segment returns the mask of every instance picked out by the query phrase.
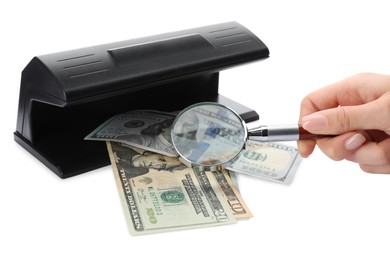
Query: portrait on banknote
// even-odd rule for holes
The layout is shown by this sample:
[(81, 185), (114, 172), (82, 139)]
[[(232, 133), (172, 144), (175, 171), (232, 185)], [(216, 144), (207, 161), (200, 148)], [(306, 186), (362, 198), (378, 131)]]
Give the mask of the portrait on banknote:
[(186, 168), (188, 168), (176, 157), (172, 157), (148, 151), (134, 147), (132, 147), (124, 143), (112, 142), (111, 144), (113, 147), (113, 156), (115, 161), (118, 166), (124, 169), (128, 178), (131, 178), (148, 173), (152, 169), (158, 171), (165, 171), (172, 172)]

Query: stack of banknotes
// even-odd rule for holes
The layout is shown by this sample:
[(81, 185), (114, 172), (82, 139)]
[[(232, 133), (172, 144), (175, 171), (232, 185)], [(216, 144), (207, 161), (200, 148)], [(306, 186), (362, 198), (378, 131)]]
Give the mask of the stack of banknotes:
[(106, 141), (111, 162), (128, 223), (130, 234), (138, 235), (194, 228), (215, 226), (235, 223), (239, 219), (252, 217), (252, 214), (242, 198), (237, 187), (236, 172), (284, 184), (290, 184), (301, 160), (296, 148), (288, 145), (277, 143), (264, 143), (248, 141), (244, 150), (231, 162), (227, 163), (224, 167), (213, 170), (206, 170), (195, 167), (190, 167), (182, 163), (171, 142), (171, 127), (175, 118), (174, 114), (151, 110), (134, 110), (112, 117), (89, 134), (85, 139), (89, 140)]

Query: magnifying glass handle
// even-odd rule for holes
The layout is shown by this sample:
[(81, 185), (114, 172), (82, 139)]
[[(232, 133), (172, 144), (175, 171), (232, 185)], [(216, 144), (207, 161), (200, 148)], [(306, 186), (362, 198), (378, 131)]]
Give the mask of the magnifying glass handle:
[(323, 135), (313, 134), (307, 131), (299, 124), (295, 125), (272, 125), (268, 126), (264, 125), (248, 130), (248, 139), (251, 140), (263, 142), (291, 141), (303, 140), (312, 139), (316, 139), (325, 137), (327, 136)]

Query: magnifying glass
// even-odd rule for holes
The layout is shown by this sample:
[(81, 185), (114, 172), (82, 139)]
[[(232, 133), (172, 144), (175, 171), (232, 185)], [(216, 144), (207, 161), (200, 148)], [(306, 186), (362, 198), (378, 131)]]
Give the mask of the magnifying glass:
[(171, 135), (173, 145), (180, 156), (192, 165), (203, 166), (219, 166), (231, 160), (237, 156), (245, 146), (246, 140), (252, 140), (264, 142), (291, 141), (319, 138), (319, 135), (312, 134), (303, 129), (300, 125), (288, 125), (260, 126), (249, 131), (243, 119), (235, 112), (231, 109), (219, 103), (207, 102), (202, 102), (190, 106), (180, 112), (173, 123)]

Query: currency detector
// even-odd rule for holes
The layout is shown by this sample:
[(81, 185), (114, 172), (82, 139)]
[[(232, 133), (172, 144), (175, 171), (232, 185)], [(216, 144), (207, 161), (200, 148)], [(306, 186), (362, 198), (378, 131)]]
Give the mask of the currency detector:
[(211, 101), (223, 103), (238, 112), (246, 122), (257, 120), (259, 116), (254, 110), (218, 94), (219, 71), (241, 64), (267, 58), (270, 52), (263, 42), (245, 27), (235, 22), (220, 24), (152, 36), (34, 57), (22, 72), (16, 130), (14, 134), (14, 140), (27, 150), (61, 178), (66, 178), (110, 164), (105, 142), (84, 141), (84, 137), (111, 116), (133, 109), (153, 109), (167, 111), (176, 111), (196, 102)]

